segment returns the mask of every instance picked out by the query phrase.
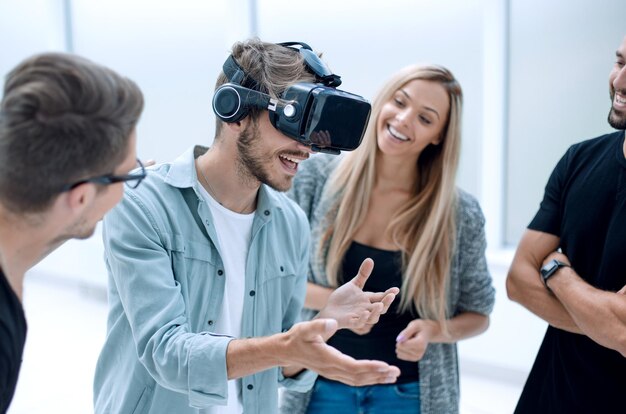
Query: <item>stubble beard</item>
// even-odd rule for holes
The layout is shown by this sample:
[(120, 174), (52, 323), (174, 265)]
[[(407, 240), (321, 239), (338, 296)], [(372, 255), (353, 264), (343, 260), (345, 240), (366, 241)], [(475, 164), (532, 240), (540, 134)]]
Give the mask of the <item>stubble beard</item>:
[[(609, 112), (608, 119), (608, 123), (614, 128), (618, 130), (626, 130), (626, 114), (622, 112), (615, 110), (613, 106), (616, 91), (611, 89), (610, 93), (611, 101), (611, 108)], [(622, 95), (626, 94), (626, 91), (621, 90), (619, 91)]]
[(608, 120), (608, 121), (611, 126), (612, 127), (618, 130), (626, 130), (626, 114), (617, 111), (613, 108), (612, 107), (609, 113)]
[(288, 190), (291, 185), (291, 181), (286, 185), (271, 179), (267, 166), (271, 164), (272, 160), (271, 157), (265, 157), (261, 152), (260, 145), (262, 138), (259, 133), (257, 123), (252, 121), (247, 128), (240, 134), (237, 144), (238, 151), (237, 172), (244, 185), (248, 184), (253, 185), (257, 183), (265, 184), (277, 191), (283, 192)]

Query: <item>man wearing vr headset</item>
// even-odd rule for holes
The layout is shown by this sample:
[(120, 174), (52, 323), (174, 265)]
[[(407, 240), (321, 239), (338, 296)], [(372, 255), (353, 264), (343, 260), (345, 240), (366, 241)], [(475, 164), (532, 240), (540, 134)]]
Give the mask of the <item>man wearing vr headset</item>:
[[(316, 321), (297, 323), (305, 295), (308, 268), (309, 228), (304, 213), (281, 192), (289, 189), (300, 162), (314, 151), (336, 152), (358, 146), (369, 115), (369, 105), (362, 98), (336, 89), (340, 78), (331, 73), (307, 45), (265, 43), (255, 39), (235, 44), (218, 79), (213, 107), (218, 119), (212, 148), (193, 147), (173, 162), (150, 168), (145, 184), (135, 190), (127, 190), (123, 201), (104, 221), (105, 256), (110, 279), (108, 333), (96, 370), (94, 393), (96, 413), (242, 413), (277, 413), (277, 384), (303, 392), (312, 386), (316, 373), (353, 385), (394, 382), (400, 370), (380, 361), (356, 361), (324, 343), (338, 329), (376, 323), (398, 293), (397, 287), (376, 294), (361, 291), (374, 263), (366, 259), (352, 282), (336, 290)], [(338, 122), (336, 110), (351, 119)], [(341, 129), (352, 121), (351, 130)]]

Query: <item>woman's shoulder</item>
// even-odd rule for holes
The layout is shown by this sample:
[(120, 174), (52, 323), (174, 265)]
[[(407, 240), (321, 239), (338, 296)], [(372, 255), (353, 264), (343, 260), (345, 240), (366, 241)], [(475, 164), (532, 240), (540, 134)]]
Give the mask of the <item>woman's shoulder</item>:
[(457, 188), (457, 221), (460, 226), (468, 227), (483, 226), (485, 222), (485, 218), (479, 203), (475, 196), (462, 189)]

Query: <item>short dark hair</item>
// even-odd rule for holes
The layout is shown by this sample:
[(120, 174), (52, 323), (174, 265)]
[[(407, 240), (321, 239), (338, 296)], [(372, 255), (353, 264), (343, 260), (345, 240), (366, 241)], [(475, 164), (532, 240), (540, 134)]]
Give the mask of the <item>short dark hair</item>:
[[(306, 67), (305, 62), (297, 49), (262, 41), (257, 38), (252, 38), (242, 42), (237, 42), (232, 46), (231, 54), (240, 67), (244, 70), (245, 74), (255, 82), (259, 91), (267, 94), (276, 99), (291, 85), (297, 82), (315, 82), (315, 77)], [(219, 75), (214, 89), (216, 89), (229, 81), (223, 71)], [(249, 116), (254, 120), (258, 118), (260, 110), (252, 107), (249, 112)], [(223, 123), (218, 117), (216, 123), (216, 137), (219, 136)]]
[(139, 88), (133, 81), (118, 74), (112, 70), (76, 55), (61, 53), (45, 53), (30, 57), (21, 63), (7, 75), (4, 87), (4, 95), (0, 105), (0, 203), (13, 212), (41, 212), (48, 208), (64, 185), (93, 176), (112, 173), (128, 154), (130, 136), (136, 125), (143, 109), (143, 96)]

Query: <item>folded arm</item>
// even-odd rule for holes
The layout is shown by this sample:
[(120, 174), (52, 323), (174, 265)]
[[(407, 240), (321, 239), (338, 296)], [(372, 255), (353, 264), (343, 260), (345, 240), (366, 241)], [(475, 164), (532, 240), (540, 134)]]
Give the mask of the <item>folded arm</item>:
[(533, 230), (526, 230), (521, 240), (508, 273), (506, 284), (508, 298), (520, 304), (553, 326), (574, 333), (582, 333), (580, 328), (560, 301), (546, 289), (540, 275), (540, 269), (545, 258), (559, 247), (560, 238), (554, 235)]
[[(586, 282), (570, 267), (563, 267), (547, 280), (547, 284), (557, 298), (583, 333), (601, 345), (616, 350), (626, 357), (626, 298), (624, 294), (626, 287), (616, 293), (601, 290), (593, 287)], [(545, 260), (557, 259), (569, 263), (568, 257), (560, 253), (554, 253)]]

